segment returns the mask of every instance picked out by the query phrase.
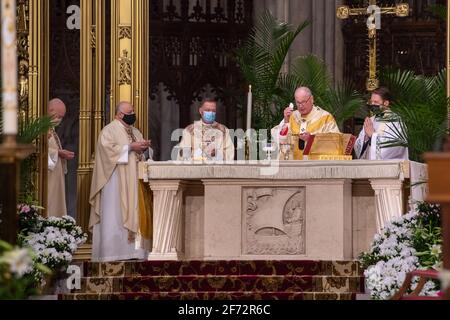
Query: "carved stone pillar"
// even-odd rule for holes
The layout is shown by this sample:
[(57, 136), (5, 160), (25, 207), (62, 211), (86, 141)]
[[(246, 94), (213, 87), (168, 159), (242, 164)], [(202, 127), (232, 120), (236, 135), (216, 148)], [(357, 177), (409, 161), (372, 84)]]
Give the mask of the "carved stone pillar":
[(180, 260), (183, 255), (183, 221), (182, 217), (183, 213), (183, 197), (185, 187), (181, 181), (157, 181), (149, 183), (153, 193), (154, 198), (153, 217), (153, 243), (152, 252), (149, 257), (149, 260)]
[(375, 192), (377, 228), (378, 233), (389, 223), (393, 220), (402, 216), (403, 212), (403, 181), (399, 180), (382, 180), (374, 179), (370, 181), (372, 187)]

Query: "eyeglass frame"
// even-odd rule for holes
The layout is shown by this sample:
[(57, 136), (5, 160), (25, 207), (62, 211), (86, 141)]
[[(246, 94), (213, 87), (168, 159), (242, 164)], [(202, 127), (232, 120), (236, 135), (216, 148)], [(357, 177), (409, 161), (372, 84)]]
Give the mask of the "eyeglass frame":
[(300, 102), (295, 101), (297, 107), (299, 107), (303, 106), (310, 101), (313, 96), (314, 95), (310, 95), (308, 99), (305, 101), (300, 103)]

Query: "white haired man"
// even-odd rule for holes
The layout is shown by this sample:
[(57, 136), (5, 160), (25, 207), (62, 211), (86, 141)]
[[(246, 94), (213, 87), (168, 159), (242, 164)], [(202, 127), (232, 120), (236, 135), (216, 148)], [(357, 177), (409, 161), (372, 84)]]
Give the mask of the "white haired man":
[(334, 118), (330, 113), (315, 105), (314, 102), (314, 97), (310, 89), (306, 87), (300, 87), (295, 92), (295, 100), (298, 110), (294, 111), (291, 107), (287, 107), (284, 111), (284, 118), (280, 125), (273, 129), (273, 134), (278, 141), (280, 141), (282, 136), (285, 136), (289, 134), (293, 136), (298, 136), (299, 140), (298, 144), (294, 145), (293, 156), (293, 160), (302, 160), (306, 143), (312, 135), (323, 133), (341, 133)]
[[(67, 161), (74, 159), (75, 155), (74, 153), (63, 148), (60, 138), (54, 129), (51, 129), (48, 134), (48, 190), (47, 213), (49, 217), (62, 217), (67, 215), (67, 211), (65, 189), (65, 176), (67, 173)], [(51, 100), (48, 105), (48, 113), (51, 118), (55, 126), (59, 126), (66, 114), (66, 107), (63, 101), (57, 98)]]

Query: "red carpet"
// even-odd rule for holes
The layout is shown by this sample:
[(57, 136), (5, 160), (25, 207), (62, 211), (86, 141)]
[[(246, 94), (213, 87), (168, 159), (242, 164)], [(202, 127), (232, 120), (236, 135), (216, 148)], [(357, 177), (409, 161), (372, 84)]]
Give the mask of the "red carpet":
[(356, 294), (364, 292), (364, 281), (358, 262), (289, 261), (215, 261), (209, 262), (191, 261), (189, 262), (134, 262), (112, 263), (85, 263), (81, 289), (67, 295), (61, 295), (59, 299), (66, 300), (174, 300), (270, 300), (276, 299), (287, 300), (350, 300), (356, 298)]

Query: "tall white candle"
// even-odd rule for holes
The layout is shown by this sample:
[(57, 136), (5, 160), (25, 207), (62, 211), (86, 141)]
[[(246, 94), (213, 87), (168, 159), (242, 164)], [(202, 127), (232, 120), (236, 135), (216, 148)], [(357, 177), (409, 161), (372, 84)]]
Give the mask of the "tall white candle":
[(252, 87), (250, 84), (249, 88), (247, 106), (247, 130), (253, 129), (252, 128)]
[(3, 125), (3, 135), (17, 135), (18, 131), (18, 111), (17, 88), (18, 77), (17, 74), (17, 56), (16, 33), (16, 0), (1, 0), (1, 25), (0, 25), (2, 34), (1, 39), (1, 55), (2, 89)]

